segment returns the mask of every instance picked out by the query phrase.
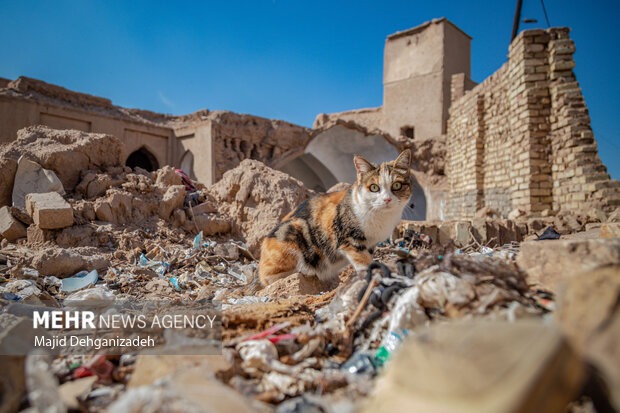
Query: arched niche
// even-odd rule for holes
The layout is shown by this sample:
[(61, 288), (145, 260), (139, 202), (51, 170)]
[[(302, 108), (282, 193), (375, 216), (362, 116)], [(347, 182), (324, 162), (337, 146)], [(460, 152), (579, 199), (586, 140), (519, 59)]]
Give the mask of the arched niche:
[(156, 158), (148, 149), (143, 146), (129, 155), (125, 163), (126, 165), (133, 169), (136, 167), (139, 167), (148, 171), (153, 171), (159, 168), (159, 164)]

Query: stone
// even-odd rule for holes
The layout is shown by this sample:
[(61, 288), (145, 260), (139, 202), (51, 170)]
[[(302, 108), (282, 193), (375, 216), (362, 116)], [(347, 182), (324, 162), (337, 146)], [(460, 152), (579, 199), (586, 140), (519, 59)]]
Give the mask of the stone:
[(83, 270), (91, 271), (96, 269), (100, 270), (110, 266), (109, 260), (98, 254), (98, 250), (91, 248), (82, 248), (66, 249), (53, 247), (42, 250), (36, 253), (32, 262), (32, 266), (44, 276), (51, 275), (61, 278), (67, 277)]
[(152, 384), (157, 380), (172, 374), (176, 371), (197, 366), (201, 366), (215, 373), (228, 370), (231, 366), (229, 362), (221, 355), (185, 355), (181, 356), (173, 355), (159, 355), (155, 357), (150, 355), (139, 355), (136, 360), (134, 367), (134, 371), (127, 385), (128, 389)]
[(438, 227), (437, 234), (437, 238), (435, 241), (444, 246), (448, 246), (453, 243), (453, 226), (451, 222), (441, 223)]
[(0, 208), (0, 234), (6, 239), (11, 242), (15, 241), (17, 239), (21, 238), (26, 237), (26, 227), (20, 222), (13, 217), (8, 206), (4, 206)]
[(608, 222), (620, 222), (620, 208), (617, 208), (610, 214), (608, 218)]
[(8, 206), (12, 205), (12, 194), (15, 174), (17, 169), (17, 162), (13, 159), (8, 158), (0, 157), (0, 206)]
[(209, 202), (205, 202), (198, 205), (191, 207), (191, 210), (194, 216), (196, 216), (202, 214), (207, 214), (216, 212), (217, 210), (213, 204)]
[(564, 240), (529, 241), (522, 243), (516, 259), (517, 265), (527, 273), (529, 283), (534, 284), (551, 291), (555, 291), (559, 282), (566, 280), (578, 274), (601, 267), (620, 264), (620, 239), (578, 239)]
[(181, 227), (186, 223), (187, 217), (187, 216), (184, 210), (180, 209), (175, 209), (172, 214), (172, 221), (174, 226), (177, 227)]
[(515, 322), (488, 321), (484, 320), (452, 322), (433, 325), (429, 328), (418, 328), (401, 346), (390, 361), (383, 376), (379, 378), (370, 400), (362, 407), (361, 412), (389, 411), (438, 413), (442, 412), (463, 413), (526, 412), (562, 412), (568, 403), (580, 393), (585, 367), (579, 355), (572, 350), (557, 328), (545, 325), (542, 320), (522, 319)]
[(0, 314), (0, 412), (18, 412), (22, 397), (26, 394), (25, 371), (25, 355), (16, 355), (23, 346), (20, 340), (33, 342), (34, 338), (34, 331), (30, 322), (25, 318), (19, 318), (11, 314)]
[(570, 228), (571, 231), (576, 232), (582, 231), (584, 228), (583, 224), (579, 222), (575, 216), (571, 214), (572, 215), (567, 215), (565, 218), (567, 227)]
[(471, 228), (471, 224), (465, 221), (463, 222), (458, 222), (454, 223), (454, 239), (456, 246), (463, 247), (467, 245), (472, 242), (470, 233)]
[(113, 214), (109, 203), (105, 202), (96, 202), (94, 208), (94, 210), (97, 220), (115, 223), (116, 221), (114, 214)]
[(515, 208), (508, 214), (508, 219), (513, 220), (514, 220), (520, 217), (521, 216), (525, 215), (525, 211)]
[(132, 203), (133, 197), (131, 193), (115, 188), (107, 192), (109, 193), (106, 199), (107, 204), (110, 206), (110, 212), (113, 217), (113, 222), (123, 224), (131, 220), (132, 216)]
[[(215, 378), (213, 373), (205, 364), (198, 366), (180, 368), (168, 375), (161, 378), (149, 386), (133, 387), (123, 394), (108, 407), (108, 411), (114, 412), (133, 413), (147, 412), (160, 413), (169, 411), (184, 412), (240, 413), (249, 412), (267, 413), (272, 411), (272, 409), (243, 395)], [(156, 359), (152, 355), (149, 359)]]
[(488, 239), (487, 234), (487, 224), (485, 219), (477, 218), (472, 219), (472, 232), (476, 241), (481, 244), (486, 245)]
[(0, 355), (0, 412), (15, 412), (19, 411), (19, 407), (26, 392), (24, 366), (25, 356), (16, 356)]
[(218, 243), (214, 248), (214, 254), (225, 259), (229, 261), (235, 261), (239, 259), (239, 250), (236, 244), (232, 242), (227, 242), (225, 243)]
[(22, 156), (19, 160), (14, 182), (12, 196), (12, 205), (20, 207), (25, 207), (25, 199), (28, 194), (37, 193), (57, 192), (63, 196), (65, 193), (64, 187), (59, 179), (53, 171), (42, 168), (39, 164), (28, 159)]
[[(204, 236), (210, 236), (218, 234), (222, 234), (230, 232), (232, 227), (231, 224), (230, 219), (224, 216), (217, 214), (201, 214), (194, 217), (194, 222), (199, 231), (202, 231)], [(189, 227), (193, 226), (186, 222), (186, 226), (190, 226)]]
[(620, 311), (617, 304), (620, 300), (620, 266), (611, 266), (597, 269), (569, 279), (561, 286), (557, 298), (557, 308), (554, 314), (554, 320), (562, 329), (574, 348), (581, 353), (598, 368), (611, 392), (614, 405), (618, 408), (620, 404)]
[(59, 229), (73, 225), (73, 210), (70, 204), (59, 194), (55, 192), (42, 193), (30, 194), (26, 196), (26, 210), (33, 219), (35, 225), (42, 229)]
[(590, 222), (598, 222), (603, 223), (607, 221), (607, 215), (601, 209), (595, 208), (591, 208), (588, 212), (588, 216), (592, 221)]
[(106, 193), (107, 189), (111, 187), (113, 180), (109, 175), (105, 174), (99, 174), (94, 177), (88, 184), (86, 190), (86, 195), (87, 199), (90, 199), (98, 197)]
[(176, 209), (182, 207), (184, 202), (186, 190), (184, 185), (176, 185), (168, 187), (159, 205), (159, 214), (160, 218), (167, 220), (169, 219), (172, 212)]
[(318, 278), (313, 276), (306, 276), (300, 273), (296, 273), (278, 280), (270, 284), (257, 293), (258, 297), (283, 298), (288, 298), (292, 296), (303, 295), (317, 295), (323, 292), (331, 290), (335, 286), (327, 285), (318, 280)]
[(616, 222), (611, 222), (609, 223), (605, 223), (600, 226), (600, 228), (599, 233), (601, 238), (620, 238), (620, 223)]
[(22, 155), (34, 161), (44, 168), (52, 171), (56, 174), (65, 190), (73, 190), (79, 182), (82, 170), (94, 170), (109, 166), (121, 166), (124, 162), (125, 145), (118, 139), (110, 135), (84, 132), (76, 130), (62, 129), (54, 129), (43, 126), (31, 126), (17, 131), (17, 140), (10, 143), (0, 151), (3, 156), (12, 159), (17, 159)]
[(168, 165), (166, 165), (160, 169), (155, 173), (157, 174), (156, 181), (156, 186), (162, 188), (166, 188), (172, 186), (181, 185), (183, 184), (181, 176), (176, 173), (174, 168)]
[(33, 221), (31, 217), (27, 212), (25, 208), (18, 207), (12, 206), (14, 207), (10, 207), (10, 211), (14, 218), (15, 218), (21, 222), (26, 225), (30, 225), (34, 222)]
[(587, 345), (592, 336), (596, 335), (599, 328), (608, 323), (616, 310), (615, 306), (620, 296), (620, 266), (609, 266), (582, 273), (567, 280), (559, 286), (556, 302), (558, 307), (554, 314), (554, 320), (559, 324), (566, 335), (571, 341), (575, 347), (581, 350), (587, 350)]
[(552, 210), (547, 208), (548, 209), (544, 209), (540, 214), (541, 217), (547, 217), (554, 216), (556, 212)]
[(91, 391), (94, 384), (99, 378), (96, 376), (90, 376), (68, 381), (59, 386), (58, 391), (63, 402), (68, 409), (75, 410), (79, 410), (80, 405), (79, 400), (86, 396)]
[(487, 207), (480, 208), (482, 209), (477, 210), (474, 217), (477, 218), (496, 218), (500, 215), (496, 211), (492, 209)]
[(56, 232), (55, 230), (50, 230), (42, 229), (36, 225), (32, 224), (26, 229), (28, 243), (33, 244), (38, 244), (47, 242), (55, 240)]
[(597, 229), (601, 229), (600, 228), (603, 224), (599, 222), (590, 222), (592, 223), (587, 223), (585, 226), (585, 231), (589, 231)]
[[(427, 235), (431, 238), (433, 242), (441, 242), (440, 239), (439, 227), (434, 223), (427, 221), (402, 221), (399, 225), (401, 229), (400, 231), (401, 233), (406, 230), (410, 230)], [(439, 225), (443, 225), (443, 234), (441, 240), (447, 243), (452, 238), (454, 229), (453, 222), (441, 224)]]

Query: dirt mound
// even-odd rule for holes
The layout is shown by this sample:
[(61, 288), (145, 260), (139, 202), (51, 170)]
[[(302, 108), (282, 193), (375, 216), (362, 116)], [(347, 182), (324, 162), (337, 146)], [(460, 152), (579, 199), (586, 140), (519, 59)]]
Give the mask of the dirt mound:
[(43, 168), (50, 169), (55, 172), (63, 184), (65, 190), (70, 191), (76, 186), (80, 179), (80, 171), (122, 165), (125, 149), (124, 144), (115, 137), (104, 134), (88, 133), (75, 130), (57, 130), (42, 126), (33, 126), (19, 130), (17, 140), (11, 143), (0, 152), (0, 157), (16, 160), (22, 155), (40, 164)]
[(279, 223), (282, 218), (304, 200), (314, 193), (305, 187), (300, 181), (282, 172), (271, 169), (259, 161), (251, 160), (244, 160), (235, 168), (225, 173), (222, 179), (207, 189), (208, 193), (214, 197), (216, 202), (220, 203), (219, 211), (234, 219), (233, 235), (245, 237), (248, 245), (253, 254), (258, 255), (261, 240)]

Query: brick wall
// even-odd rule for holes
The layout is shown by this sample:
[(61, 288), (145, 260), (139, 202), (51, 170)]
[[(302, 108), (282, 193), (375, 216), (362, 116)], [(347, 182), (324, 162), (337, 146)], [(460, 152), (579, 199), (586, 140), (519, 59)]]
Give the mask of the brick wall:
[(525, 30), (510, 44), (508, 61), (494, 74), (468, 92), (462, 90), (462, 80), (457, 74), (452, 77), (452, 99), (447, 135), (448, 155), (446, 167), (450, 188), (446, 214), (448, 218), (471, 218), (479, 208), (487, 207), (507, 216), (510, 211), (517, 208), (534, 215), (546, 210), (576, 211), (594, 206), (610, 210), (620, 205), (620, 182), (611, 180), (598, 155), (586, 105), (573, 72), (575, 47), (567, 28)]

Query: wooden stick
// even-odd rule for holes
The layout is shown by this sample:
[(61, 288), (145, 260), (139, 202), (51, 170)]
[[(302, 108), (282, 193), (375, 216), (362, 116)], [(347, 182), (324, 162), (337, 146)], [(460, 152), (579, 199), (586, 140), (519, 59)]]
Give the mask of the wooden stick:
[(368, 301), (373, 289), (377, 286), (378, 282), (376, 278), (372, 278), (368, 285), (368, 286), (356, 310), (350, 319), (347, 321), (346, 326), (347, 329), (350, 329), (353, 325), (365, 307)]

